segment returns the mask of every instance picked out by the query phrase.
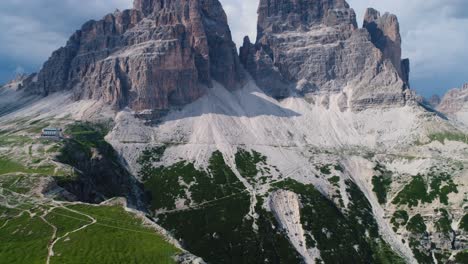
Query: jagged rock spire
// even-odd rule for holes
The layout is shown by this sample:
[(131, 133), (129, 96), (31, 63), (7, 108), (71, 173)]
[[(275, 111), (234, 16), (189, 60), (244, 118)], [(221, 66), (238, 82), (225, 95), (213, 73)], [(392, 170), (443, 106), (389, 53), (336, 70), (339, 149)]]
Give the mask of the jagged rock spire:
[(389, 13), (386, 13), (381, 16), (380, 12), (372, 8), (367, 8), (364, 19), (363, 27), (367, 29), (375, 46), (381, 50), (385, 58), (390, 60), (398, 72), (401, 78), (408, 84), (409, 80), (409, 59), (402, 60), (402, 50), (401, 46), (402, 42), (400, 32), (400, 28), (397, 16)]

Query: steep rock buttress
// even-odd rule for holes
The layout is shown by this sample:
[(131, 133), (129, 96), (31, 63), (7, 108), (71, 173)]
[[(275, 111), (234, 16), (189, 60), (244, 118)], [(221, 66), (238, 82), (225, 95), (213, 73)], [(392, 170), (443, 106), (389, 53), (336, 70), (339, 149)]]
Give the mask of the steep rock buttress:
[(25, 90), (34, 94), (47, 95), (58, 91), (72, 90), (76, 99), (94, 99), (106, 102), (117, 108), (129, 107), (136, 111), (151, 110), (166, 110), (173, 106), (179, 106), (192, 102), (204, 94), (207, 88), (211, 87), (214, 80), (232, 90), (241, 86), (244, 78), (224, 10), (218, 0), (182, 0), (168, 1), (135, 0), (133, 9), (107, 15), (101, 20), (88, 22), (70, 38), (65, 47), (55, 51), (39, 73), (25, 83)]
[(409, 60), (401, 61), (401, 41), (398, 23), (395, 16), (386, 14), (381, 18), (377, 11), (366, 16), (366, 27), (361, 29), (357, 26), (355, 13), (344, 0), (321, 1), (303, 0), (296, 1), (288, 0), (275, 1), (271, 0), (261, 0), (258, 11), (258, 33), (255, 45), (246, 37), (240, 52), (241, 61), (247, 70), (253, 77), (259, 87), (275, 98), (282, 98), (294, 95), (309, 95), (342, 93), (343, 108), (350, 108), (354, 110), (361, 110), (369, 107), (403, 105), (407, 99)]

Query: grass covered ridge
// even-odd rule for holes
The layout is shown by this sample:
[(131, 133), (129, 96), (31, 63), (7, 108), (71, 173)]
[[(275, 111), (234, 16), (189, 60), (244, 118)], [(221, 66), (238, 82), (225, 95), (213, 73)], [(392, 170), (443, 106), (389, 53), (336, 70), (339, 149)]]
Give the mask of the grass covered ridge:
[[(141, 263), (159, 263), (164, 264), (175, 263), (173, 257), (181, 252), (170, 244), (161, 236), (151, 229), (143, 226), (142, 221), (125, 212), (122, 207), (116, 206), (100, 206), (74, 205), (69, 208), (90, 216), (98, 221), (97, 223), (89, 226), (81, 231), (71, 234), (56, 244), (55, 250), (58, 255), (52, 259), (52, 263), (132, 263), (136, 264)], [(75, 228), (79, 224), (77, 219), (81, 219), (81, 225), (89, 223), (90, 219), (85, 216), (75, 214), (72, 219), (74, 222), (67, 221), (65, 227), (69, 230)]]

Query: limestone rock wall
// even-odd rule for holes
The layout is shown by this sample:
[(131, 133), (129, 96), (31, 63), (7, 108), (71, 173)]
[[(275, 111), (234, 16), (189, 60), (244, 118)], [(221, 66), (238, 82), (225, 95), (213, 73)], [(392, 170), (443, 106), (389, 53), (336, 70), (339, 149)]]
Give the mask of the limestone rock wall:
[(377, 45), (373, 38), (375, 32), (366, 27), (360, 30), (357, 26), (355, 11), (343, 0), (329, 1), (323, 0), (319, 1), (305, 0), (294, 1), (290, 0), (277, 1), (269, 0), (261, 0), (259, 8), (258, 36), (255, 44), (246, 38), (240, 52), (241, 61), (260, 87), (269, 94), (279, 99), (293, 95), (343, 93), (347, 101), (344, 109), (362, 110), (368, 107), (402, 105), (406, 102), (409, 77), (409, 60), (401, 61), (401, 40), (398, 23), (395, 16), (387, 14), (383, 17), (376, 11), (367, 15), (367, 24), (378, 22), (377, 29), (382, 25), (383, 35), (394, 41)]
[(88, 22), (70, 38), (65, 47), (55, 51), (39, 73), (36, 79), (26, 84), (25, 89), (31, 93), (44, 95), (65, 90), (73, 90), (76, 99), (97, 99), (111, 104), (116, 108), (129, 107), (137, 111), (146, 110), (165, 110), (173, 106), (183, 105), (192, 102), (204, 94), (207, 88), (211, 87), (214, 80), (231, 89), (237, 89), (242, 85), (244, 77), (227, 22), (226, 16), (218, 0), (165, 0), (161, 1), (135, 0), (134, 9), (107, 15), (101, 20)]

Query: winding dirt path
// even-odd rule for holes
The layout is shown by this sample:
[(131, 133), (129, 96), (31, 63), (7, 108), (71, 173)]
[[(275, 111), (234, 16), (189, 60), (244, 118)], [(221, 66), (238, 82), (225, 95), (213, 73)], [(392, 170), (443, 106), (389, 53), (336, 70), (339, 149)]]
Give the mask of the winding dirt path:
[[(60, 206), (58, 207), (54, 207), (51, 211), (54, 209), (59, 208), (87, 217), (91, 222), (88, 223), (74, 230), (68, 232), (63, 235), (63, 236), (55, 238), (56, 232), (56, 228), (54, 234), (54, 238), (52, 242), (49, 246), (48, 256), (47, 259), (46, 264), (50, 264), (50, 262), (51, 258), (55, 255), (53, 249), (57, 242), (58, 242), (62, 239), (68, 237), (70, 234), (78, 232), (92, 225), (97, 223), (97, 220), (91, 216), (75, 210), (68, 208), (64, 206)], [(82, 219), (76, 218), (69, 216), (67, 216), (67, 217), (76, 219), (81, 221), (85, 221)]]
[[(53, 233), (47, 248), (48, 249), (48, 253), (46, 261), (46, 264), (49, 264), (51, 256), (53, 256), (53, 243), (56, 239), (57, 233), (57, 227), (48, 221), (47, 220), (45, 217), (49, 214), (49, 211), (45, 211), (43, 215), (40, 216), (41, 220), (53, 228)], [(52, 210), (56, 208), (53, 208), (49, 210)]]

